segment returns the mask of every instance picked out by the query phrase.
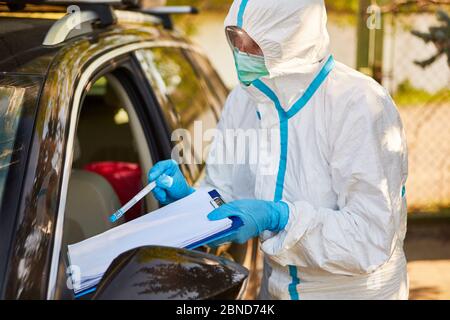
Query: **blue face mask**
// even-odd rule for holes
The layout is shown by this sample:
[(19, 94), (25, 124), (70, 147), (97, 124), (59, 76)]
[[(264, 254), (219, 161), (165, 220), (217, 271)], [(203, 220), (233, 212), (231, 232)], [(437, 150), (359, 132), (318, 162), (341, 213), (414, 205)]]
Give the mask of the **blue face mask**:
[(239, 80), (245, 85), (248, 86), (254, 81), (264, 76), (270, 75), (266, 67), (264, 57), (255, 55), (250, 55), (246, 53), (241, 52), (236, 49), (233, 52), (237, 71)]

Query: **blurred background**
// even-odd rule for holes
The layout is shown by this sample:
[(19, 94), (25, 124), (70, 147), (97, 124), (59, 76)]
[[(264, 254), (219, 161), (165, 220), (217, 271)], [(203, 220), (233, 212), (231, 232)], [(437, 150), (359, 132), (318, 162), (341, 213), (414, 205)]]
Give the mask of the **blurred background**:
[[(329, 30), (331, 41), (331, 49), (336, 59), (373, 77), (389, 90), (400, 111), (408, 138), (410, 171), (407, 187), (409, 214), (408, 231), (405, 246), (407, 255), (411, 289), (410, 299), (450, 299), (450, 66), (450, 0), (428, 0), (408, 1), (328, 0)], [(229, 88), (238, 84), (231, 53), (224, 35), (223, 25), (231, 0), (168, 0), (168, 5), (192, 5), (200, 9), (200, 15), (179, 17), (177, 26), (205, 51)]]

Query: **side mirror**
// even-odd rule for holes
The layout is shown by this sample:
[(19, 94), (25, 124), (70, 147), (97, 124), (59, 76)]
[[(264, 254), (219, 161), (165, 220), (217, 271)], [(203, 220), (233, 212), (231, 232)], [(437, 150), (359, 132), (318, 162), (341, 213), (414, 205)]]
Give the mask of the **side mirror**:
[(104, 275), (93, 298), (99, 300), (176, 300), (199, 299), (237, 299), (240, 295), (248, 277), (247, 269), (229, 260), (204, 253), (182, 249), (154, 246), (147, 246), (134, 249), (123, 253), (114, 260)]

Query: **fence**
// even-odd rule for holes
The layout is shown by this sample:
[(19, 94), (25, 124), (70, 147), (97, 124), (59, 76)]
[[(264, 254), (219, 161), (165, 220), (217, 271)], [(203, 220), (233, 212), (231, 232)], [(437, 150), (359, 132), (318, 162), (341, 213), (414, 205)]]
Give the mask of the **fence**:
[(407, 134), (409, 153), (409, 176), (407, 186), (409, 210), (413, 212), (450, 212), (450, 51), (450, 19), (447, 15), (450, 11), (450, 1), (391, 1), (382, 8), (383, 25), (382, 29), (383, 35), (382, 82), (390, 91), (399, 108)]

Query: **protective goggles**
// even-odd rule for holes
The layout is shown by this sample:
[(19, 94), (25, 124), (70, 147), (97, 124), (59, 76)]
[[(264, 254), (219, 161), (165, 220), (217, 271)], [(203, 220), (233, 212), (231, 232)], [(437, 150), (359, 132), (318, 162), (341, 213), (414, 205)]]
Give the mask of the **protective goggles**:
[(237, 49), (238, 51), (252, 55), (259, 56), (263, 57), (264, 55), (261, 49), (257, 43), (242, 29), (238, 27), (234, 26), (229, 26), (225, 28), (227, 39), (229, 44), (233, 50)]

